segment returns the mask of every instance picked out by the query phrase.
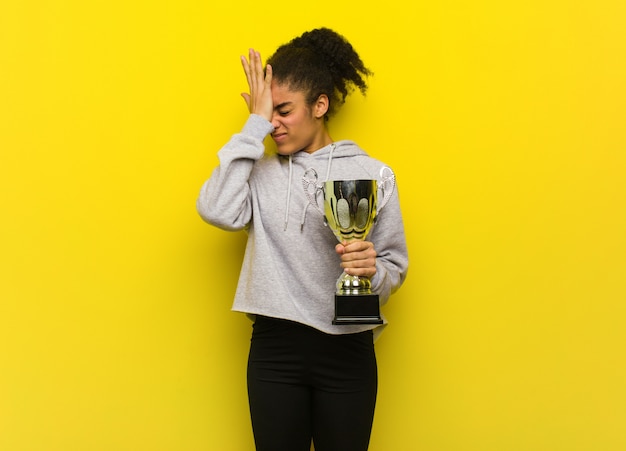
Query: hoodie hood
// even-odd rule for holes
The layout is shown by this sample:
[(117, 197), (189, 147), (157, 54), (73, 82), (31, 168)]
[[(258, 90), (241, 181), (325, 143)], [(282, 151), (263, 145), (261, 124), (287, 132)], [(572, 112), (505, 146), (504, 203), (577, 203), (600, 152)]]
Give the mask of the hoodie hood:
[(327, 162), (333, 159), (341, 159), (359, 155), (364, 156), (368, 155), (353, 141), (347, 140), (340, 140), (332, 143), (312, 153), (302, 152), (304, 151), (297, 152), (291, 155), (294, 162), (298, 164), (303, 164), (322, 161)]

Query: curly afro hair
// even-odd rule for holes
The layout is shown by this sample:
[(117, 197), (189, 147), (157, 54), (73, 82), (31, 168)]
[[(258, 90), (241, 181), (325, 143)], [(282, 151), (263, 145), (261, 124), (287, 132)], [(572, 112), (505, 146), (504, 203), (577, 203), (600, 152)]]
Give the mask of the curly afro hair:
[(329, 109), (326, 115), (326, 119), (334, 114), (345, 101), (348, 94), (356, 87), (365, 95), (367, 88), (365, 78), (373, 74), (366, 67), (352, 46), (343, 36), (328, 28), (319, 28), (304, 33), (300, 36), (281, 46), (268, 59), (266, 63), (272, 65), (273, 77), (277, 83), (286, 85), (292, 90), (305, 92), (305, 98), (309, 104), (313, 104), (321, 94), (325, 94), (329, 99)]

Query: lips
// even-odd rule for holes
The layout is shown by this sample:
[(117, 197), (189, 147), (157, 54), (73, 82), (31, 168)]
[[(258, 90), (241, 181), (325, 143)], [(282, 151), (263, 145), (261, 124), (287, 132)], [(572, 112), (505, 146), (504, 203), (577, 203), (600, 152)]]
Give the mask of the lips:
[(274, 133), (276, 134), (272, 134), (272, 138), (273, 138), (276, 143), (285, 139), (287, 135), (286, 133)]

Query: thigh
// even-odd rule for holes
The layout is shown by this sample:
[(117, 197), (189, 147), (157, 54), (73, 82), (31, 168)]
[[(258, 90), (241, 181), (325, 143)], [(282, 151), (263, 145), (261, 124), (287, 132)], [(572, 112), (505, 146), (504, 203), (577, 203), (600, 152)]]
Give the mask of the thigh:
[(288, 325), (277, 321), (263, 319), (255, 324), (248, 363), (248, 394), (253, 430), (257, 451), (309, 451), (311, 440), (311, 388), (303, 383), (303, 368), (301, 358), (294, 346), (294, 340), (289, 338), (291, 334)]
[(371, 333), (358, 334), (331, 338), (332, 345), (319, 354), (320, 362), (316, 368), (316, 383), (313, 395), (313, 434), (316, 451), (366, 451), (369, 444), (377, 394), (377, 368), (373, 342)]
[(310, 395), (309, 388), (302, 386), (293, 386), (286, 384), (267, 382), (255, 377), (253, 370), (248, 385), (250, 411), (254, 438), (257, 451), (309, 451), (311, 442)]

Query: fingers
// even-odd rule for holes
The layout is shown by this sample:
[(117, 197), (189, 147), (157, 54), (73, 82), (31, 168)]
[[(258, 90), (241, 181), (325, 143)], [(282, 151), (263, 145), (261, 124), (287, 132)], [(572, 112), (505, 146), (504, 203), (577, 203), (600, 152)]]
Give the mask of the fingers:
[(249, 52), (251, 76), (250, 80), (251, 84), (250, 87), (252, 92), (257, 92), (261, 83), (263, 77), (263, 73), (261, 60), (259, 52), (258, 52), (250, 48)]
[(248, 61), (245, 56), (241, 56), (240, 58), (244, 72), (245, 73), (247, 82), (250, 87), (251, 85), (251, 77), (250, 66)]
[(265, 84), (267, 89), (271, 89), (271, 85), (273, 74), (273, 70), (271, 65), (267, 64), (265, 70)]
[(341, 259), (341, 266), (349, 275), (372, 277), (376, 272), (376, 260), (377, 254), (374, 248), (373, 243), (365, 241), (355, 241), (348, 243), (344, 243), (336, 245), (336, 250)]
[(342, 247), (343, 249), (342, 253), (349, 253), (368, 252), (372, 252), (376, 254), (373, 243), (368, 241), (363, 241), (355, 240), (349, 242), (345, 241), (337, 245), (337, 247)]
[(250, 113), (255, 113), (261, 115), (271, 121), (273, 109), (271, 93), (272, 74), (272, 68), (268, 65), (264, 70), (261, 56), (259, 52), (251, 48), (247, 58), (243, 56), (240, 57), (241, 62), (250, 91), (249, 93), (242, 93), (242, 96), (246, 102)]

